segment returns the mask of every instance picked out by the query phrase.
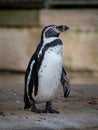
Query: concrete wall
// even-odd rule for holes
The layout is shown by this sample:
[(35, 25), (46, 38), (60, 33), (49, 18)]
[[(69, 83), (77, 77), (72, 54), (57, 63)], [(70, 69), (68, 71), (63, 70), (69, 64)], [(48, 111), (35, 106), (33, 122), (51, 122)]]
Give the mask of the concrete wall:
[[(12, 70), (25, 71), (26, 67), (31, 56), (40, 40), (40, 34), (43, 27), (44, 26), (50, 24), (65, 24), (69, 26), (70, 30), (64, 33), (60, 36), (64, 44), (63, 54), (64, 58), (64, 65), (72, 69), (73, 70), (83, 70), (94, 71), (98, 71), (98, 10), (81, 10), (77, 9), (79, 10), (41, 10), (35, 15), (30, 15), (31, 18), (25, 22), (24, 23), (22, 27), (21, 27), (19, 23), (21, 23), (24, 21), (22, 15), (22, 22), (18, 22), (18, 27), (17, 25), (17, 21), (16, 23), (14, 22), (14, 26), (10, 26), (13, 25), (13, 23), (11, 19), (12, 24), (10, 24), (10, 21), (6, 28), (3, 24), (3, 27), (0, 28), (0, 69), (8, 69)], [(28, 10), (28, 14), (25, 16), (24, 14), (24, 19), (28, 16), (29, 12)], [(5, 23), (8, 23), (7, 21), (9, 19), (5, 19)], [(38, 17), (36, 22), (35, 18)], [(13, 18), (13, 17), (14, 16), (10, 17)], [(14, 18), (15, 20), (15, 15)]]
[(13, 70), (24, 71), (26, 68), (28, 62), (33, 52), (36, 47), (36, 46), (39, 41), (39, 37), (40, 33), (39, 34), (39, 29), (35, 28), (0, 28), (0, 69), (7, 70)]

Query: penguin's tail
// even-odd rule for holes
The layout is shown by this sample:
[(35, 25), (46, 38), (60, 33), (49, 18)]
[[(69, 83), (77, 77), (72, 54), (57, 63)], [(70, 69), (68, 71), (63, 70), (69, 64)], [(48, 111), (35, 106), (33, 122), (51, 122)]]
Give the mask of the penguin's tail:
[(24, 104), (24, 109), (29, 109), (31, 106), (31, 104), (29, 100), (26, 88), (26, 84), (25, 86), (24, 93), (24, 102), (25, 106)]
[(24, 104), (24, 109), (28, 109), (32, 106), (31, 105), (28, 99), (27, 95), (24, 94), (24, 100), (25, 106)]

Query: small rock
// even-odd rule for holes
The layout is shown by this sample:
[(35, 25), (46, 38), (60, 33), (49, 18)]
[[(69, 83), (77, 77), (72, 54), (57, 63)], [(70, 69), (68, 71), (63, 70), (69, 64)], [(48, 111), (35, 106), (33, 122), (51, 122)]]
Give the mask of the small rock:
[(0, 116), (5, 116), (4, 112), (0, 112)]
[(95, 100), (93, 100), (88, 103), (88, 104), (95, 105), (97, 105), (97, 101)]

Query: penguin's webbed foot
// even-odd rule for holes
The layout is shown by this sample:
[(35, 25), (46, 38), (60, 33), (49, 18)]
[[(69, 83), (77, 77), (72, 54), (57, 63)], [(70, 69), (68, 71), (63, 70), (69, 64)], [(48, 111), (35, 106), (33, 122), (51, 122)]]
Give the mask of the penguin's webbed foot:
[(47, 102), (46, 105), (45, 109), (43, 110), (41, 110), (37, 109), (34, 102), (32, 102), (31, 107), (31, 111), (37, 113), (54, 113), (59, 114), (59, 112), (53, 109), (52, 106), (51, 102)]
[(55, 113), (59, 114), (59, 112), (51, 108), (52, 109), (48, 108), (50, 109), (46, 109), (41, 112), (44, 113)]
[(31, 111), (37, 113), (42, 113), (43, 110), (41, 110), (37, 109), (34, 103), (32, 103), (31, 107)]
[(44, 109), (42, 112), (43, 113), (55, 113), (59, 114), (59, 112), (53, 109), (52, 110), (52, 106), (51, 102), (47, 102), (46, 105), (45, 111)]

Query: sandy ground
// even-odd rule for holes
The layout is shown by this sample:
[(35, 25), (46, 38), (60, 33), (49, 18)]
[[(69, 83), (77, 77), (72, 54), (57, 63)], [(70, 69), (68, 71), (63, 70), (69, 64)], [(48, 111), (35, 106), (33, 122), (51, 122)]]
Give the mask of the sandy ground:
[[(0, 88), (0, 130), (98, 130), (98, 84), (71, 84), (71, 92), (69, 97), (67, 98), (63, 98), (63, 94), (62, 87), (60, 86), (55, 99), (53, 101), (53, 107), (61, 113), (59, 114), (37, 114), (30, 111), (32, 110), (24, 110), (23, 107), (24, 107), (23, 100), (23, 88), (24, 90), (23, 84), (7, 84), (6, 80), (5, 83), (1, 83)], [(37, 105), (37, 107), (42, 108), (44, 108), (44, 104), (39, 104), (41, 105)]]

